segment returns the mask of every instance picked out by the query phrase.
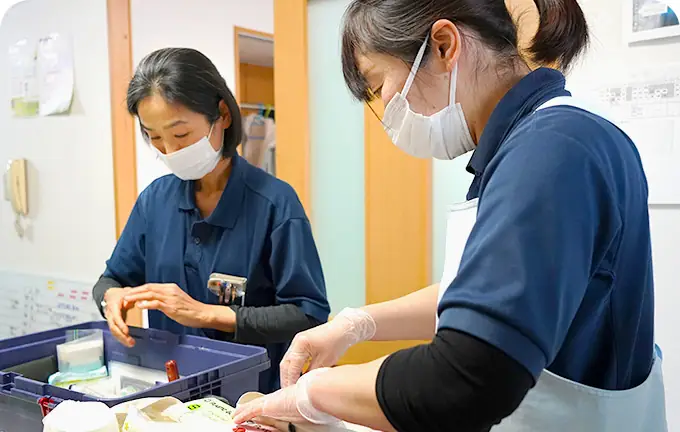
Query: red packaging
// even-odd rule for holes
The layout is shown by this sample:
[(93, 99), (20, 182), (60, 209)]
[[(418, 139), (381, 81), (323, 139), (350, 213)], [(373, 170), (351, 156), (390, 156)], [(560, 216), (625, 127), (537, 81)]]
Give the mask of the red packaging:
[(233, 431), (236, 432), (278, 432), (278, 429), (264, 425), (260, 425), (256, 423), (249, 421), (234, 428)]
[(38, 400), (38, 405), (40, 406), (41, 412), (43, 416), (44, 417), (51, 412), (52, 408), (52, 400), (48, 395), (47, 397), (43, 397)]
[(165, 363), (166, 372), (167, 374), (168, 382), (172, 382), (178, 380), (180, 377), (177, 365), (175, 361), (174, 360), (170, 360)]

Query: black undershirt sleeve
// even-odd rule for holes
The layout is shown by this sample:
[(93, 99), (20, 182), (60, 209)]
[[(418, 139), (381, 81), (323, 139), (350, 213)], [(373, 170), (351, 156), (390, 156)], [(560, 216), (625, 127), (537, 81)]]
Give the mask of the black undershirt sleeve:
[(234, 335), (234, 342), (259, 345), (274, 343), (282, 343), (291, 341), (296, 334), (321, 324), (318, 320), (305, 314), (299, 306), (292, 304), (284, 304), (275, 306), (257, 307), (245, 307), (231, 306), (236, 314), (236, 331)]
[[(259, 345), (263, 345), (271, 343), (283, 343), (292, 340), (296, 334), (321, 324), (319, 320), (305, 314), (299, 306), (292, 304), (284, 304), (268, 307), (248, 307), (230, 306), (236, 314), (236, 330), (234, 334), (225, 334), (224, 339), (240, 343)], [(107, 290), (111, 288), (118, 288), (123, 287), (119, 282), (111, 278), (101, 276), (93, 288), (92, 296), (100, 312), (104, 317), (101, 303)]]
[(96, 283), (93, 288), (92, 293), (92, 297), (103, 318), (104, 316), (104, 312), (101, 303), (104, 299), (105, 294), (108, 289), (113, 288), (119, 288), (123, 286), (116, 280), (102, 275)]
[(397, 352), (386, 359), (379, 372), (376, 383), (376, 390), (378, 401), (386, 417), (399, 432), (437, 431), (476, 432), (488, 431), (515, 410), (536, 381), (523, 366), (500, 350), (489, 344), (465, 333), (447, 329), (438, 331), (432, 343)]

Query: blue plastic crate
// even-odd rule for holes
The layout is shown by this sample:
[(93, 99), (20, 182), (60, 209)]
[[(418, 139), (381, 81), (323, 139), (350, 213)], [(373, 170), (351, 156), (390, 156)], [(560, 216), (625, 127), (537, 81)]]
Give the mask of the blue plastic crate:
[(92, 322), (0, 341), (0, 371), (47, 357), (56, 355), (56, 346), (65, 342), (65, 329), (103, 329), (106, 361), (115, 361), (165, 371), (165, 361), (176, 360), (181, 378), (174, 382), (158, 385), (146, 391), (115, 399), (99, 399), (83, 394), (37, 381), (12, 372), (0, 372), (0, 394), (36, 403), (42, 397), (50, 397), (53, 405), (65, 400), (88, 401), (100, 401), (110, 406), (138, 398), (171, 396), (184, 401), (191, 400), (212, 395), (223, 397), (233, 405), (243, 393), (257, 390), (259, 373), (271, 367), (265, 348), (235, 344), (193, 336), (179, 336), (168, 332), (150, 329), (130, 328), (130, 334), (136, 341), (134, 348), (126, 348), (115, 340), (109, 331), (106, 322)]

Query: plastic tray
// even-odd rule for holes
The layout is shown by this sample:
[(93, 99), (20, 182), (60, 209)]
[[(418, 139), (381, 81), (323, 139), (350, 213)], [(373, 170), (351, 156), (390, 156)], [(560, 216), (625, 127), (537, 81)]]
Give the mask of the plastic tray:
[[(92, 322), (0, 341), (0, 372), (0, 394), (36, 404), (40, 400), (50, 408), (64, 400), (89, 401), (97, 400), (111, 406), (138, 398), (171, 396), (186, 401), (213, 395), (222, 397), (234, 404), (243, 393), (257, 390), (259, 374), (271, 366), (265, 348), (235, 344), (193, 336), (179, 336), (168, 332), (150, 329), (130, 328), (130, 334), (136, 341), (134, 348), (127, 348), (116, 341), (108, 330), (106, 322)], [(46, 377), (56, 371), (56, 345), (65, 343), (65, 329), (103, 329), (106, 361), (115, 361), (165, 371), (165, 361), (176, 360), (182, 378), (130, 396), (112, 399), (100, 399), (77, 392), (47, 384)], [(7, 398), (0, 398), (0, 405), (6, 404)]]

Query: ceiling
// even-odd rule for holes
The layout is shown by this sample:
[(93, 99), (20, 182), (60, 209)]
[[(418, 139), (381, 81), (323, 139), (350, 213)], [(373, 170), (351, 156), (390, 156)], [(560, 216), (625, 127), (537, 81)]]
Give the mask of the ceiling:
[(245, 35), (239, 35), (239, 40), (238, 42), (240, 62), (261, 66), (270, 67), (274, 67), (274, 50), (273, 41), (253, 37), (249, 37)]

